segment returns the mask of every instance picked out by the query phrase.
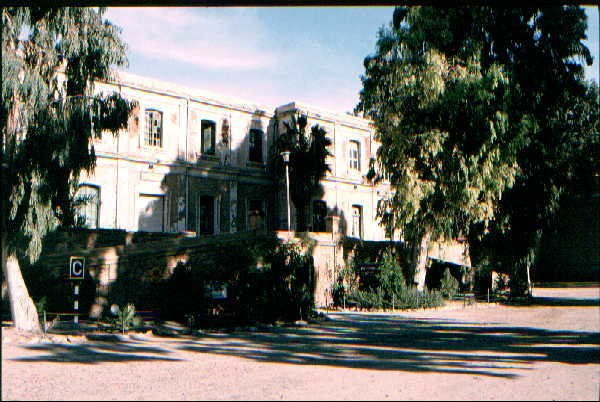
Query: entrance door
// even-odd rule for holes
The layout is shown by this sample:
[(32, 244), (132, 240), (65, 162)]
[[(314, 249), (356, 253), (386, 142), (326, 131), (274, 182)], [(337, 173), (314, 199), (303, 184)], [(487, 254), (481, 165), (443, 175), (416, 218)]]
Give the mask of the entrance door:
[(215, 222), (214, 218), (215, 214), (215, 197), (207, 195), (201, 195), (199, 198), (199, 228), (198, 232), (201, 234), (213, 234), (214, 232)]

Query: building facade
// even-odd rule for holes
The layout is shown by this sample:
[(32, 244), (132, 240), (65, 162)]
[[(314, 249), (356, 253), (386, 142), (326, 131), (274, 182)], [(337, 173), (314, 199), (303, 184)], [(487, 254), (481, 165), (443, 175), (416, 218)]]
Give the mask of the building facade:
[[(326, 221), (336, 216), (343, 234), (368, 240), (385, 240), (385, 231), (378, 223), (376, 212), (378, 201), (389, 194), (389, 184), (372, 185), (366, 179), (370, 159), (375, 157), (378, 146), (368, 120), (348, 115), (331, 112), (295, 102), (276, 107), (237, 100), (126, 73), (118, 73), (114, 81), (96, 84), (96, 92), (119, 92), (124, 98), (136, 101), (138, 105), (129, 119), (127, 130), (114, 137), (108, 133), (94, 143), (97, 162), (94, 173), (81, 176), (79, 193), (86, 202), (78, 212), (87, 227), (124, 229), (130, 231), (167, 232), (188, 232), (197, 236), (252, 230), (287, 230), (287, 203), (285, 190), (268, 174), (267, 165), (273, 140), (284, 128), (283, 122), (297, 112), (308, 115), (309, 126), (318, 124), (325, 128), (332, 143), (328, 160), (331, 170), (323, 181), (323, 195), (310, 202), (310, 231), (323, 232), (332, 230)], [(295, 212), (291, 204), (292, 228), (295, 229)]]

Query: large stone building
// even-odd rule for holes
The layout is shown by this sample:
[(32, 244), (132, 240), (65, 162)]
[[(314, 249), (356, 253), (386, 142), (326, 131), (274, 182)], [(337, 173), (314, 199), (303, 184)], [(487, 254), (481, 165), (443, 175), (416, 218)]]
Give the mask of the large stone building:
[[(136, 100), (138, 105), (130, 118), (127, 130), (116, 137), (106, 134), (94, 144), (98, 163), (93, 174), (81, 177), (79, 191), (88, 201), (80, 212), (88, 227), (124, 229), (130, 231), (171, 232), (190, 232), (198, 236), (250, 230), (274, 230), (287, 228), (287, 207), (285, 189), (268, 175), (267, 165), (273, 139), (284, 129), (283, 121), (289, 120), (294, 112), (308, 115), (309, 127), (317, 123), (325, 128), (332, 143), (328, 160), (331, 170), (323, 181), (324, 193), (310, 204), (310, 229), (315, 232), (328, 231), (338, 226), (343, 234), (368, 240), (385, 240), (385, 231), (378, 223), (376, 212), (377, 202), (389, 193), (389, 184), (372, 185), (365, 178), (371, 157), (375, 157), (378, 146), (368, 120), (293, 102), (277, 107), (250, 103), (125, 73), (119, 73), (113, 82), (97, 84), (96, 91), (105, 93), (116, 91), (129, 100)], [(291, 229), (295, 228), (293, 204)]]

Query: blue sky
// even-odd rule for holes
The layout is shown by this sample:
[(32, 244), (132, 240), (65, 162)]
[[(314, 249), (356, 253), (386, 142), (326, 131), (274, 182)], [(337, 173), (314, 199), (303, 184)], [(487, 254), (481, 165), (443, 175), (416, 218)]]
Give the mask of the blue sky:
[[(128, 45), (129, 72), (212, 92), (275, 106), (292, 101), (298, 101), (340, 112), (352, 111), (358, 101), (364, 57), (374, 52), (378, 29), (391, 21), (393, 7), (339, 7), (271, 7), (187, 8), (173, 7), (109, 8), (106, 17), (123, 29), (123, 38)], [(588, 18), (588, 38), (586, 44), (594, 56), (594, 64), (586, 69), (586, 77), (599, 81), (598, 62), (599, 55), (598, 22), (598, 7), (586, 7)]]

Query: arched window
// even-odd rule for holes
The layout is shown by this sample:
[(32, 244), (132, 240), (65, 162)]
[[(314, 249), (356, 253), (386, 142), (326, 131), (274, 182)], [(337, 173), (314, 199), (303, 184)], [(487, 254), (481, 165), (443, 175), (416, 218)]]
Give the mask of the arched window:
[(84, 184), (79, 186), (75, 199), (76, 219), (76, 223), (80, 226), (93, 229), (97, 229), (99, 225), (100, 192), (100, 187), (95, 185)]

